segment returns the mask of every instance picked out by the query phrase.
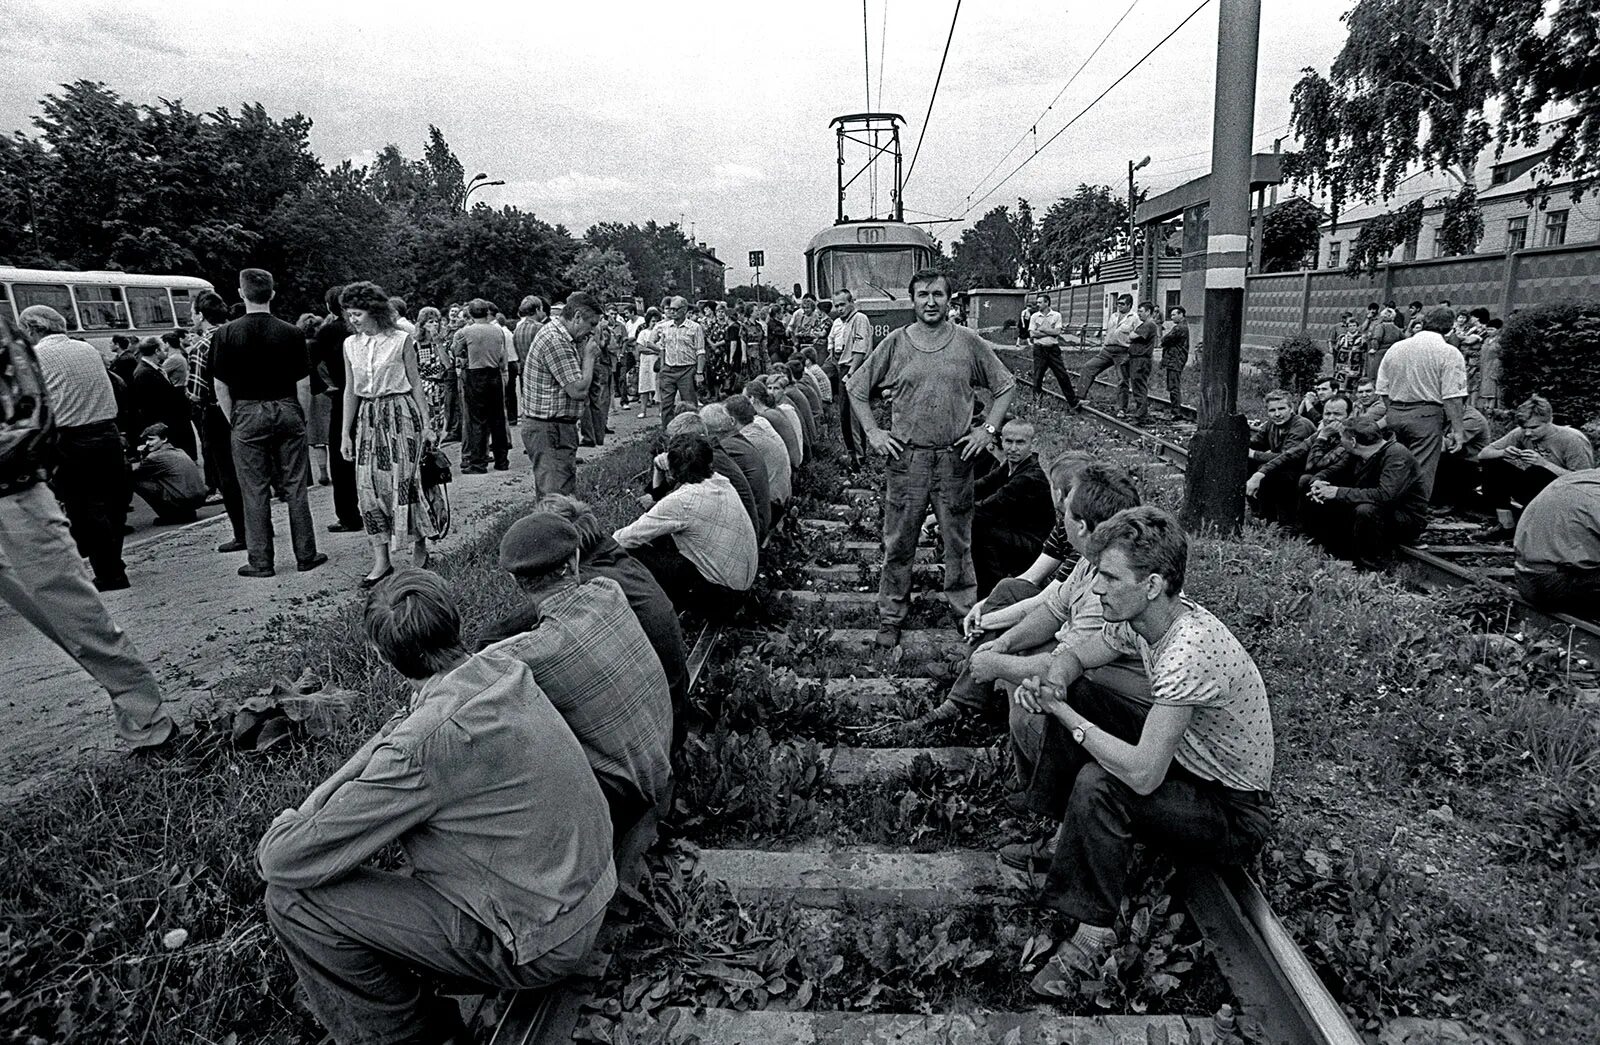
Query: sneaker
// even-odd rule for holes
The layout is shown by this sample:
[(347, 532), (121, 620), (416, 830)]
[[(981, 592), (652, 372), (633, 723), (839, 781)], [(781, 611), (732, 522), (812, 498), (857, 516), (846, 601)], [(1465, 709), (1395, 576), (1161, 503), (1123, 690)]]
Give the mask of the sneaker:
[(1054, 835), (1049, 835), (1032, 842), (1014, 843), (1003, 846), (999, 851), (999, 861), (1007, 867), (1028, 874), (1043, 874), (1048, 871), (1055, 852), (1054, 845)]
[(257, 566), (248, 564), (239, 568), (237, 572), (239, 576), (250, 578), (269, 578), (275, 576), (275, 569), (271, 566)]
[(297, 562), (297, 572), (308, 572), (329, 561), (329, 556), (325, 553), (318, 553), (309, 559)]
[(238, 539), (234, 539), (217, 546), (217, 552), (222, 553), (235, 553), (247, 550), (247, 545), (245, 541)]
[(891, 624), (882, 624), (876, 634), (875, 643), (880, 648), (888, 649), (899, 645), (901, 637), (901, 629), (899, 625)]

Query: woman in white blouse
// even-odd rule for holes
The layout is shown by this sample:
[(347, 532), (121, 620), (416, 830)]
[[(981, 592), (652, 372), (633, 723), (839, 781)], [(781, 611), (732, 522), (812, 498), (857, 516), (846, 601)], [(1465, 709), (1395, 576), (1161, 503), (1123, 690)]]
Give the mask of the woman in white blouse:
[(366, 281), (346, 285), (339, 297), (346, 321), (355, 332), (345, 341), (344, 426), (340, 452), (355, 464), (359, 505), (373, 554), (373, 568), (360, 584), (367, 589), (394, 572), (391, 553), (409, 539), (415, 564), (425, 566), (428, 560), (427, 540), (436, 532), (422, 495), (419, 461), (433, 437), (429, 427), (426, 391), (419, 375), (417, 344), (412, 336), (396, 325), (397, 317), (384, 290)]

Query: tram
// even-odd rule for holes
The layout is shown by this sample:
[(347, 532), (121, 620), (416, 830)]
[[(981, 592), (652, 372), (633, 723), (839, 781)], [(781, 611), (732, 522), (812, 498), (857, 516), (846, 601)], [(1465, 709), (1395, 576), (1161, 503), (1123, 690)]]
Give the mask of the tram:
[[(838, 142), (838, 210), (835, 224), (815, 234), (804, 253), (808, 290), (822, 299), (841, 289), (849, 289), (859, 309), (872, 321), (874, 344), (892, 330), (912, 323), (914, 316), (907, 289), (912, 274), (932, 264), (938, 254), (935, 240), (920, 228), (903, 221), (901, 162), (899, 130), (904, 118), (893, 113), (862, 113), (836, 117), (830, 124), (836, 131)], [(845, 211), (846, 190), (886, 154), (893, 158), (893, 181), (889, 216), (851, 219)], [(871, 153), (864, 165), (846, 179), (846, 145), (865, 146)]]

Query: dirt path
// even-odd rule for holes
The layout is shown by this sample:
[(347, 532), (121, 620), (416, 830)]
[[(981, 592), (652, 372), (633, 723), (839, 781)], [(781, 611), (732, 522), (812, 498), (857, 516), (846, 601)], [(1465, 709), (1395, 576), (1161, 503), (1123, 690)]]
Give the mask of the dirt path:
[[(331, 487), (312, 487), (310, 494), (319, 550), (328, 553), (331, 562), (306, 575), (293, 571), (285, 507), (274, 504), (279, 563), (292, 567), (265, 581), (237, 577), (244, 554), (218, 555), (215, 545), (227, 539), (226, 523), (216, 508), (207, 519), (183, 528), (139, 529), (128, 537), (125, 553), (132, 589), (102, 596), (112, 617), (128, 631), (171, 697), (179, 698), (184, 714), (192, 697), (238, 672), (243, 652), (261, 637), (272, 618), (325, 612), (358, 594), (357, 582), (371, 568), (368, 546), (363, 534), (329, 534), (324, 527), (333, 520)], [(0, 608), (0, 795), (15, 798), (30, 793), (86, 759), (120, 753), (105, 692), (66, 655), (4, 605)], [(510, 471), (457, 477), (451, 489), (456, 531), (438, 546), (447, 552), (483, 526), (500, 507), (532, 497), (532, 473), (525, 455), (514, 447)], [(642, 421), (621, 408), (613, 411), (613, 447), (657, 420)], [(580, 463), (606, 450), (583, 449)], [(446, 449), (455, 463), (460, 445), (451, 443)]]

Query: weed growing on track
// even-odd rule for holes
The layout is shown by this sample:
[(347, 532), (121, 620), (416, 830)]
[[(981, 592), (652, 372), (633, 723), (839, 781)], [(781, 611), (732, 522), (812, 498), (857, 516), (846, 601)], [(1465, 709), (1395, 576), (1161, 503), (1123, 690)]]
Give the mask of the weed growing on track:
[[(263, 918), (253, 856), (256, 842), (276, 812), (297, 803), (405, 700), (406, 686), (367, 651), (355, 599), (343, 611), (316, 621), (274, 620), (268, 640), (241, 653), (242, 694), (273, 677), (295, 678), (305, 669), (324, 682), (357, 692), (348, 722), (316, 745), (278, 745), (265, 755), (243, 754), (212, 744), (194, 756), (171, 762), (116, 760), (86, 768), (53, 791), (0, 811), (0, 1024), (9, 1042), (133, 1042), (157, 1045), (238, 1039), (269, 1043), (319, 1040), (320, 1031), (290, 1003), (293, 978)], [(521, 509), (509, 509), (478, 538), (438, 560), (437, 570), (453, 584), (470, 631), (499, 615), (520, 596), (494, 565), (499, 536)], [(637, 515), (629, 483), (649, 462), (643, 444), (635, 441), (580, 469), (580, 491), (608, 527)], [(175, 929), (187, 930), (187, 941), (169, 950), (162, 938)]]

